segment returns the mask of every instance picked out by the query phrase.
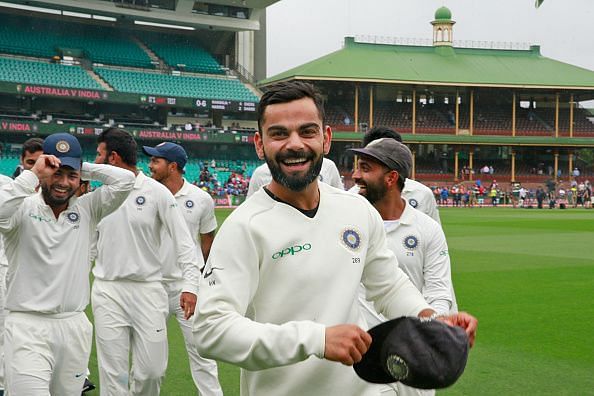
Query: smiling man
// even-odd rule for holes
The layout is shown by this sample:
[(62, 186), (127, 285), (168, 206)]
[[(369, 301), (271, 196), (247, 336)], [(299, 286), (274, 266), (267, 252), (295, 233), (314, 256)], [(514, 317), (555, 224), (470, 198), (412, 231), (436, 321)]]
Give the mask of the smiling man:
[[(356, 302), (360, 282), (366, 286), (368, 299), (387, 317), (416, 316), (430, 317), (435, 313), (400, 269), (393, 254), (387, 249), (382, 222), (378, 213), (364, 198), (317, 182), (324, 155), (330, 150), (331, 129), (323, 124), (324, 112), (321, 96), (312, 85), (301, 82), (287, 82), (271, 86), (261, 99), (258, 114), (260, 127), (255, 137), (256, 152), (269, 166), (272, 176), (270, 184), (258, 191), (227, 218), (215, 239), (201, 282), (201, 295), (198, 301), (198, 314), (194, 320), (194, 339), (201, 355), (235, 364), (242, 368), (241, 393), (253, 395), (378, 395), (381, 387), (361, 381), (350, 366), (359, 361), (371, 343), (366, 324)], [(448, 316), (449, 323), (462, 325), (473, 340), (477, 321), (467, 314)]]
[[(0, 188), (0, 232), (4, 236), (8, 268), (6, 307), (9, 313), (6, 319), (5, 347), (6, 389), (9, 395), (72, 395), (81, 394), (91, 348), (92, 327), (84, 312), (89, 300), (89, 245), (97, 223), (118, 208), (134, 186), (134, 175), (128, 171), (105, 165), (82, 163), (82, 150), (77, 139), (65, 132), (48, 136), (43, 145), (43, 151), (30, 171), (26, 170), (13, 181)], [(95, 191), (79, 198), (74, 195), (80, 184), (81, 177), (99, 181), (104, 185)], [(41, 194), (36, 193), (37, 185), (41, 185)]]

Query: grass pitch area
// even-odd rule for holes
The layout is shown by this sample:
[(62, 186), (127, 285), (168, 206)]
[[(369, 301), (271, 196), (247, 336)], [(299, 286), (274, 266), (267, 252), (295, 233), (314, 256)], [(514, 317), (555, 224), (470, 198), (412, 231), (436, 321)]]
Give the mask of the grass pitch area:
[[(460, 309), (470, 312), (479, 318), (477, 342), (470, 355), (466, 371), (456, 385), (439, 393), (445, 395), (594, 395), (594, 309), (591, 301), (594, 296), (594, 210), (573, 209), (567, 210), (486, 208), (444, 208), (440, 212), (450, 251), (454, 284)], [(176, 322), (170, 321), (170, 349), (169, 364), (162, 391), (162, 395), (196, 395), (182, 338)], [(239, 370), (232, 365), (219, 364), (219, 376), (226, 396), (239, 395)], [(90, 364), (92, 381), (98, 382), (94, 349)], [(220, 225), (232, 210), (217, 208), (217, 217)]]

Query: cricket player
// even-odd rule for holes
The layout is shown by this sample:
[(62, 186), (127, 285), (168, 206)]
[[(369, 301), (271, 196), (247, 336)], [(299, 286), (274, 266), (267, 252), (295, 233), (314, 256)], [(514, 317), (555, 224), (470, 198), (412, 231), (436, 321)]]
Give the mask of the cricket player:
[[(449, 255), (445, 236), (440, 225), (427, 215), (415, 209), (403, 198), (401, 193), (404, 188), (404, 182), (409, 174), (412, 163), (412, 154), (405, 145), (390, 138), (382, 138), (373, 141), (361, 149), (350, 149), (360, 156), (357, 167), (352, 176), (359, 188), (359, 194), (364, 196), (378, 211), (383, 219), (387, 237), (388, 247), (396, 256), (401, 269), (406, 273), (411, 281), (438, 315), (446, 315), (452, 310), (453, 292)], [(375, 326), (385, 321), (384, 317), (376, 312), (372, 304), (366, 301), (363, 292), (361, 298), (369, 325)], [(435, 390), (419, 390), (398, 383), (389, 385), (397, 387), (399, 395), (435, 395)]]
[[(49, 135), (44, 141), (43, 150), (32, 169), (23, 171), (14, 181), (0, 188), (0, 231), (4, 238), (8, 264), (6, 306), (8, 312), (5, 325), (5, 384), (8, 395), (76, 395), (81, 393), (91, 348), (92, 326), (84, 312), (89, 300), (89, 244), (98, 222), (118, 208), (127, 197), (134, 185), (134, 175), (128, 171), (104, 165), (81, 163), (82, 152), (78, 139), (66, 133)], [(75, 195), (82, 178), (100, 181), (104, 186), (78, 199)], [(40, 193), (35, 192), (39, 184), (41, 188)]]
[[(5, 306), (6, 294), (6, 276), (8, 264), (4, 249), (3, 237), (0, 233), (0, 396), (2, 396), (4, 392), (4, 326), (6, 314)], [(0, 174), (0, 187), (5, 184), (12, 182), (10, 177)]]
[(21, 151), (20, 162), (13, 174), (13, 178), (18, 177), (23, 170), (31, 170), (35, 163), (37, 159), (43, 152), (43, 139), (39, 138), (30, 138), (24, 142)]
[[(331, 128), (323, 125), (324, 113), (321, 96), (312, 85), (302, 82), (287, 82), (274, 85), (262, 96), (258, 112), (259, 129), (254, 138), (259, 158), (265, 159), (271, 171), (272, 180), (232, 213), (219, 230), (201, 280), (201, 293), (193, 328), (195, 341), (201, 355), (241, 366), (241, 394), (246, 395), (378, 395), (381, 387), (360, 380), (350, 366), (359, 361), (372, 342), (357, 303), (359, 283), (366, 285), (368, 299), (374, 302), (376, 309), (390, 318), (402, 316), (432, 317), (436, 313), (397, 265), (396, 259), (387, 247), (382, 221), (378, 213), (364, 198), (318, 182), (323, 156), (330, 150)], [(446, 317), (449, 324), (462, 326), (473, 341), (477, 322), (470, 314), (462, 313)]]
[[(124, 130), (111, 128), (103, 132), (98, 139), (96, 163), (105, 163), (129, 170), (136, 174), (133, 191), (120, 209), (99, 223), (93, 286), (91, 299), (96, 329), (96, 339), (101, 395), (138, 395), (147, 396), (158, 395), (167, 366), (168, 352), (166, 320), (169, 313), (168, 295), (163, 285), (164, 266), (159, 253), (161, 236), (163, 229), (173, 241), (176, 254), (176, 262), (182, 272), (181, 294), (179, 301), (186, 320), (193, 315), (200, 274), (199, 270), (204, 264), (202, 257), (197, 255), (195, 246), (175, 199), (169, 190), (160, 183), (146, 176), (136, 168), (137, 145), (132, 136)], [(132, 354), (132, 366), (130, 371), (129, 358)]]
[[(405, 181), (404, 188), (401, 193), (403, 198), (407, 200), (410, 206), (428, 215), (441, 225), (440, 218), (436, 201), (430, 188), (423, 184), (407, 177)], [(363, 148), (376, 139), (387, 138), (391, 138), (402, 143), (402, 139), (400, 134), (394, 130), (386, 127), (379, 126), (371, 129), (365, 134), (362, 142)], [(349, 191), (356, 193), (358, 192), (358, 186), (355, 184)]]
[[(151, 157), (149, 166), (152, 178), (163, 184), (173, 194), (190, 232), (191, 237), (195, 238), (196, 248), (200, 247), (201, 251), (196, 253), (207, 259), (214, 237), (217, 224), (214, 209), (214, 201), (210, 195), (196, 186), (190, 183), (183, 177), (184, 169), (188, 156), (182, 146), (169, 142), (165, 142), (153, 147), (143, 146), (143, 152)], [(202, 358), (198, 353), (192, 338), (192, 323), (184, 317), (184, 313), (179, 304), (183, 284), (182, 269), (176, 265), (176, 254), (173, 242), (168, 233), (163, 230), (161, 234), (161, 259), (164, 266), (163, 277), (163, 282), (169, 298), (169, 315), (175, 315), (183, 334), (190, 362), (192, 377), (199, 394), (203, 396), (222, 396), (223, 394), (218, 378), (217, 365), (215, 361)]]
[[(344, 185), (340, 176), (340, 174), (335, 163), (328, 158), (323, 158), (322, 167), (319, 176), (319, 180), (339, 189), (344, 190)], [(270, 183), (272, 176), (268, 165), (265, 163), (255, 169), (250, 179), (248, 188), (247, 197), (249, 197), (262, 187)]]

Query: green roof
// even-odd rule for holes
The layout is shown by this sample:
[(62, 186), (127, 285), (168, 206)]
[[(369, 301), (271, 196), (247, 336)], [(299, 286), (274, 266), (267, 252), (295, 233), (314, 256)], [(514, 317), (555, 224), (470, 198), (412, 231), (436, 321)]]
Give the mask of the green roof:
[(301, 79), (312, 80), (376, 82), (431, 85), (507, 87), (528, 88), (552, 88), (590, 90), (594, 89), (594, 71), (567, 64), (541, 55), (539, 46), (533, 46), (528, 50), (508, 50), (377, 44), (355, 42), (354, 38), (347, 37), (342, 49), (262, 81), (261, 86), (282, 80)]
[(435, 13), (435, 19), (438, 20), (451, 20), (452, 16), (451, 12), (447, 7), (443, 6), (439, 8), (438, 8)]

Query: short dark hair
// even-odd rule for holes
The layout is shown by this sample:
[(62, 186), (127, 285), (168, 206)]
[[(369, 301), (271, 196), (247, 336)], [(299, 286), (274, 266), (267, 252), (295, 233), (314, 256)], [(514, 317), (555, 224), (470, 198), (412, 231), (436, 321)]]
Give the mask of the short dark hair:
[(32, 154), (39, 151), (43, 151), (43, 144), (44, 140), (40, 138), (30, 138), (23, 143), (21, 154), (21, 158), (22, 160), (25, 156), (27, 152)]
[(366, 133), (363, 138), (363, 147), (367, 146), (371, 142), (378, 139), (383, 138), (390, 138), (402, 143), (402, 138), (400, 134), (393, 129), (387, 127), (380, 126), (374, 127), (368, 131)]
[(136, 166), (137, 162), (137, 144), (131, 134), (122, 129), (116, 128), (108, 128), (99, 135), (98, 139), (98, 143), (105, 143), (108, 155), (112, 152), (116, 152), (122, 159), (124, 163), (130, 166)]
[(324, 101), (322, 96), (318, 89), (309, 83), (301, 81), (289, 81), (275, 84), (266, 88), (266, 91), (261, 98), (258, 106), (258, 110), (257, 114), (258, 118), (258, 127), (261, 132), (261, 127), (264, 120), (264, 114), (267, 106), (275, 104), (287, 103), (304, 98), (311, 98), (315, 104), (322, 122), (323, 122), (325, 118)]

